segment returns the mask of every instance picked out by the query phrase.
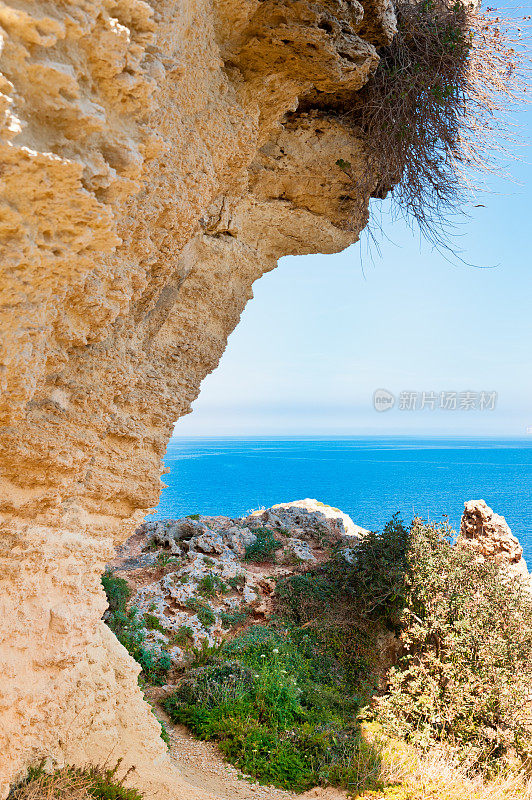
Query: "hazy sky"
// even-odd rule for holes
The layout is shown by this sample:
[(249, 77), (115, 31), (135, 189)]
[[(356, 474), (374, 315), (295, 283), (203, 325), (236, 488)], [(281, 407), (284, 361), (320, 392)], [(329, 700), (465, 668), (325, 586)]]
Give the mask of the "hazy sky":
[[(205, 380), (192, 414), (177, 422), (176, 436), (200, 435), (413, 434), (525, 435), (532, 432), (532, 240), (532, 152), (524, 150), (524, 160), (510, 166), (515, 182), (491, 180), (492, 194), (481, 194), (476, 201), (487, 207), (470, 209), (471, 219), (461, 226), (459, 241), (464, 259), (480, 267), (451, 263), (424, 243), (404, 225), (385, 220), (385, 238), (380, 251), (369, 258), (364, 240), (340, 254), (283, 258), (278, 268), (254, 283), (254, 299), (248, 304), (217, 370)], [(480, 405), (482, 392), (498, 392), (495, 410), (431, 410), (432, 392), (440, 403), (440, 392), (457, 392), (457, 405)], [(396, 398), (395, 408), (378, 414), (372, 404), (375, 389), (388, 389)], [(532, 113), (521, 114), (525, 138), (532, 140)], [(416, 393), (402, 396), (403, 406), (416, 400), (417, 410), (400, 409), (400, 392)], [(426, 391), (424, 410), (418, 408)], [(485, 395), (483, 403), (491, 405), (492, 399)], [(452, 395), (445, 398), (452, 407)]]

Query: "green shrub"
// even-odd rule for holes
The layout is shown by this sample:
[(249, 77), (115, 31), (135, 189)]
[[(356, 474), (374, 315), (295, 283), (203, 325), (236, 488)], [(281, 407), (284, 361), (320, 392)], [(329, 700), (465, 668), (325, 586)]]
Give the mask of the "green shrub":
[(234, 576), (227, 578), (227, 585), (235, 591), (242, 588), (245, 584), (245, 577), (242, 573)]
[(338, 587), (331, 578), (330, 570), (321, 568), (320, 569), (279, 579), (276, 584), (276, 599), (279, 610), (298, 623), (305, 623), (318, 617), (331, 608), (331, 604), (337, 601), (339, 597)]
[(219, 593), (223, 594), (227, 593), (228, 588), (219, 576), (209, 574), (202, 577), (198, 583), (197, 588), (198, 593), (204, 597), (214, 597)]
[(193, 658), (190, 663), (190, 667), (193, 668), (199, 667), (207, 664), (220, 663), (219, 652), (220, 654), (221, 644), (217, 643), (210, 645), (207, 640), (202, 640), (200, 648), (192, 648)]
[(165, 568), (171, 564), (176, 564), (180, 559), (176, 556), (165, 552), (160, 552), (157, 557), (157, 565), (161, 567), (161, 568)]
[(181, 625), (178, 630), (170, 639), (170, 644), (177, 646), (182, 648), (190, 645), (194, 640), (194, 636), (192, 628), (186, 625)]
[(136, 659), (142, 668), (143, 674), (147, 682), (156, 685), (163, 685), (166, 681), (167, 676), (172, 664), (170, 655), (164, 651), (158, 652), (152, 649), (143, 647), (136, 653)]
[(142, 678), (152, 685), (164, 685), (171, 664), (171, 660), (168, 653), (150, 648), (145, 643), (146, 636), (144, 622), (140, 620), (136, 607), (125, 611), (114, 611), (106, 621), (106, 623), (129, 653), (140, 665), (142, 669)]
[(404, 526), (397, 514), (385, 526), (382, 533), (369, 533), (358, 542), (348, 561), (341, 553), (331, 560), (326, 567), (331, 582), (351, 600), (356, 608), (357, 615), (364, 619), (383, 622), (389, 627), (397, 625), (405, 602), (406, 590), (405, 578), (408, 564), (407, 554), (410, 545), (411, 529)]
[(396, 515), (385, 527), (382, 533), (369, 533), (346, 553), (345, 548), (337, 548), (329, 560), (315, 569), (278, 580), (276, 587), (276, 596), (279, 609), (297, 622), (305, 623), (320, 620), (325, 624), (335, 624), (345, 612), (352, 628), (359, 623), (378, 623), (390, 628), (397, 626), (405, 600), (405, 579), (410, 532)]
[(186, 600), (185, 607), (194, 612), (204, 627), (209, 628), (213, 626), (216, 620), (215, 613), (208, 603), (206, 603), (195, 597), (191, 597)]
[[(166, 699), (163, 705), (173, 720), (189, 726), (198, 737), (217, 741), (226, 758), (246, 773), (263, 782), (298, 791), (320, 783), (331, 783), (351, 789), (369, 785), (375, 776), (366, 769), (364, 777), (360, 768), (363, 743), (356, 721), (361, 702), (346, 670), (325, 637), (302, 629), (256, 625), (215, 649), (211, 656), (206, 655), (202, 667), (189, 671), (175, 693)], [(376, 753), (373, 761), (380, 762)]]
[(124, 579), (117, 577), (111, 570), (106, 570), (101, 577), (101, 581), (107, 597), (110, 612), (118, 610), (125, 611), (126, 606), (131, 594), (128, 584)]
[(238, 626), (244, 623), (248, 616), (248, 611), (244, 609), (232, 612), (228, 612), (222, 611), (220, 617), (223, 628), (229, 629)]
[(245, 560), (261, 563), (273, 561), (275, 556), (275, 552), (283, 546), (281, 542), (275, 538), (272, 530), (267, 528), (260, 527), (250, 529), (256, 536), (256, 541), (245, 548)]
[(501, 765), (501, 758), (515, 753), (524, 760), (529, 756), (532, 742), (523, 713), (523, 698), (527, 696), (532, 678), (532, 597), (523, 583), (492, 562), (477, 563), (471, 549), (452, 546), (449, 528), (415, 520), (409, 531), (401, 622), (401, 643), (404, 654), (390, 674), (388, 691), (379, 704), (379, 717), (395, 732), (423, 748), (441, 741), (454, 745), (470, 767), (490, 770)]
[(143, 621), (145, 626), (148, 630), (154, 630), (162, 633), (166, 635), (168, 632), (166, 628), (162, 625), (159, 619), (156, 615), (150, 613), (146, 613), (143, 617)]
[(106, 571), (102, 577), (102, 583), (106, 592), (111, 612), (106, 620), (106, 623), (129, 653), (142, 667), (142, 676), (144, 680), (155, 685), (163, 685), (171, 665), (171, 659), (167, 653), (154, 650), (145, 645), (145, 627), (149, 629), (167, 633), (156, 616), (148, 613), (140, 620), (137, 608), (127, 609), (126, 605), (130, 595), (129, 587), (125, 580), (118, 578), (110, 571)]

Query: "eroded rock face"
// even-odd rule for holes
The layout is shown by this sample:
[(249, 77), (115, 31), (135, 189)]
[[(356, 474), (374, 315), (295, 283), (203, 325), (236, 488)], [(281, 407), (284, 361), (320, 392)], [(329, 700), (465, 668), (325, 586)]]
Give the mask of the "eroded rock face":
[[(366, 531), (355, 524), (346, 513), (318, 501), (309, 499), (276, 505), (242, 518), (201, 516), (197, 519), (186, 518), (145, 523), (119, 550), (109, 568), (128, 581), (132, 594), (129, 605), (136, 609), (139, 621), (146, 621), (146, 640), (152, 649), (168, 652), (174, 665), (182, 666), (192, 660), (192, 648), (219, 643), (231, 629), (239, 625), (262, 621), (274, 612), (273, 597), (276, 581), (328, 560), (331, 546), (339, 547), (349, 553)], [(256, 542), (258, 533), (266, 527), (277, 540), (278, 548), (265, 562), (246, 559), (246, 548)], [(198, 603), (210, 613), (205, 619), (198, 611)], [(156, 627), (148, 622), (153, 616), (159, 621)]]
[(523, 549), (518, 540), (512, 533), (504, 517), (495, 513), (482, 499), (465, 502), (465, 508), (461, 521), (460, 532), (456, 545), (472, 548), (476, 557), (485, 560), (492, 560), (507, 566), (510, 572), (526, 579), (530, 578), (523, 554)]
[(386, 2), (360, 3), (355, 0), (161, 0), (151, 3), (141, 0), (10, 0), (0, 5), (2, 122), (0, 152), (2, 164), (0, 323), (0, 725), (0, 798), (25, 765), (47, 755), (60, 765), (124, 757), (124, 765), (136, 764), (135, 780), (153, 798), (191, 797), (173, 773), (148, 706), (143, 702), (136, 683), (136, 666), (100, 622), (106, 606), (99, 578), (115, 544), (125, 540), (159, 498), (162, 457), (177, 417), (188, 412), (203, 379), (216, 365), (252, 291), (252, 283), (286, 254), (339, 251), (355, 240), (366, 222), (368, 198), (359, 196), (336, 160), (349, 160), (354, 174), (365, 170), (363, 145), (341, 119), (307, 101), (305, 115), (296, 112), (301, 97), (348, 95), (362, 86), (377, 64), (376, 46), (388, 42), (394, 31), (393, 8)]

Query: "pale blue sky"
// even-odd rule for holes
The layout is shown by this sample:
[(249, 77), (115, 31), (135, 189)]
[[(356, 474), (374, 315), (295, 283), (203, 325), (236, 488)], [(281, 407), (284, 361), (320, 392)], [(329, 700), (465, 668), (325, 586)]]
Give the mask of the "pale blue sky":
[[(522, 160), (510, 166), (515, 181), (491, 180), (492, 194), (481, 194), (476, 201), (487, 207), (470, 209), (471, 219), (462, 224), (458, 241), (466, 261), (486, 268), (450, 263), (420, 240), (403, 224), (384, 219), (386, 239), (370, 259), (364, 240), (340, 254), (283, 258), (278, 268), (255, 283), (253, 295), (218, 367), (204, 382), (192, 414), (177, 422), (175, 435), (334, 435), (395, 434), (525, 435), (528, 426), (532, 427), (532, 240), (532, 153), (525, 149)], [(498, 401), (495, 411), (407, 411), (396, 408), (380, 414), (373, 409), (372, 394), (379, 387), (397, 394), (402, 391), (497, 391)], [(521, 113), (525, 139), (532, 140), (532, 112)]]

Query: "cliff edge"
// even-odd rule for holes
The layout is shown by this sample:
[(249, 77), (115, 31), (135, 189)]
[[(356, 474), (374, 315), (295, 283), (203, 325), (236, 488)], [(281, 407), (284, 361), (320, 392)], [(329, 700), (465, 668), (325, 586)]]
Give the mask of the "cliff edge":
[[(116, 545), (125, 540), (159, 499), (162, 458), (176, 419), (189, 411), (203, 379), (216, 365), (258, 278), (286, 254), (337, 252), (356, 240), (366, 221), (371, 185), (363, 197), (354, 188), (354, 177), (367, 171), (363, 143), (342, 119), (342, 108), (366, 82), (378, 63), (377, 48), (389, 42), (395, 33), (394, 11), (388, 0), (162, 0), (151, 4), (142, 0), (16, 0), (0, 3), (2, 128), (1, 280), (0, 295), (0, 532), (0, 798), (23, 769), (46, 755), (58, 764), (124, 758), (124, 767), (136, 765), (135, 782), (152, 798), (197, 797), (170, 764), (155, 721), (137, 686), (138, 668), (101, 620), (106, 604), (99, 578)], [(350, 176), (336, 165), (340, 158), (350, 163)]]

